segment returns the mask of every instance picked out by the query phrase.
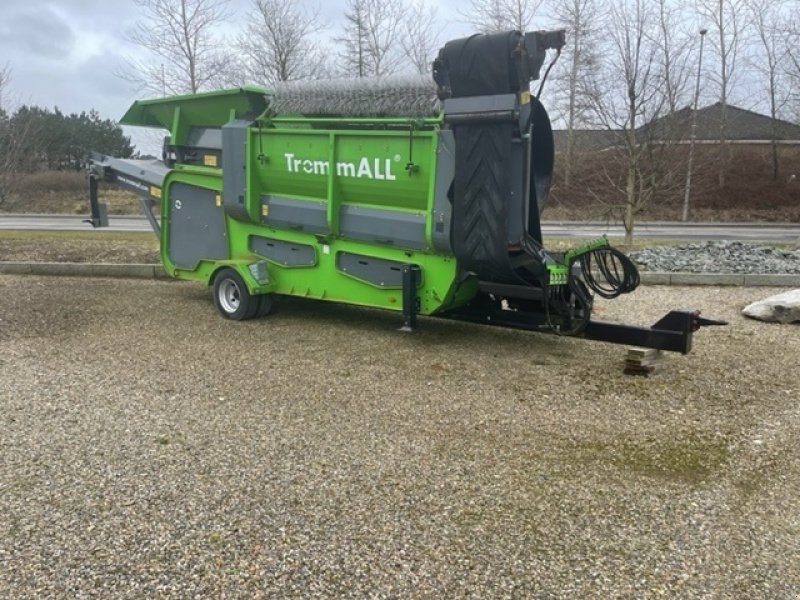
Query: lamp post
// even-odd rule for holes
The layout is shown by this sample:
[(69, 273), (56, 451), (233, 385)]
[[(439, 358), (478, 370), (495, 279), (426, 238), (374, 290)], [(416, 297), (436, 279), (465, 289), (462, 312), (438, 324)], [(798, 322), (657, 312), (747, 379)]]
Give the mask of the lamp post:
[(691, 183), (695, 145), (697, 134), (697, 116), (700, 88), (700, 84), (703, 54), (703, 49), (705, 36), (708, 30), (704, 28), (700, 30), (700, 48), (694, 100), (694, 104), (692, 116), (691, 132), (687, 170), (682, 218), (683, 222), (687, 221), (688, 217), (691, 187)]

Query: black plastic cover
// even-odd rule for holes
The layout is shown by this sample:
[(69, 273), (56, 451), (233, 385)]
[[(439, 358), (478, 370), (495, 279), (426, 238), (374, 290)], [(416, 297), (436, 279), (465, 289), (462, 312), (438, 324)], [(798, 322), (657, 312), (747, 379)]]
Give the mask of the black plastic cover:
[(440, 98), (491, 95), (514, 93), (528, 89), (529, 81), (526, 62), (522, 60), (523, 37), (519, 30), (492, 34), (478, 34), (448, 42), (440, 51), (438, 57), (434, 62), (434, 79), (439, 87)]

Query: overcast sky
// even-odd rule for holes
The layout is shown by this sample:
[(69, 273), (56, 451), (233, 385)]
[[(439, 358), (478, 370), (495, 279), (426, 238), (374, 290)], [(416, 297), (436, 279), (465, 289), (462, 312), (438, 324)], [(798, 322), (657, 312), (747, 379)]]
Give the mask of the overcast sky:
[[(66, 113), (96, 108), (103, 118), (119, 119), (132, 101), (141, 95), (133, 86), (116, 75), (127, 56), (135, 55), (137, 48), (126, 42), (124, 34), (137, 20), (138, 8), (132, 0), (0, 0), (0, 67), (8, 63), (12, 70), (12, 88), (15, 104), (24, 103), (50, 107), (57, 106)], [(332, 33), (341, 22), (345, 0), (321, 2), (324, 23), (329, 23)], [(234, 14), (227, 27), (232, 31), (243, 22), (249, 0), (232, 0), (230, 4)], [(455, 14), (446, 0), (440, 0), (439, 15), (445, 19)]]
[[(56, 106), (66, 113), (96, 109), (103, 118), (119, 119), (133, 101), (143, 96), (134, 86), (117, 75), (125, 62), (125, 58), (136, 54), (138, 48), (126, 42), (124, 33), (139, 19), (139, 9), (132, 0), (0, 0), (0, 68), (8, 64), (12, 71), (11, 93), (3, 100), (6, 105), (31, 104), (52, 108)], [(459, 0), (431, 0), (431, 4), (438, 6), (439, 16), (447, 25), (443, 40), (466, 31), (455, 10)], [(333, 35), (341, 24), (345, 0), (320, 0), (322, 21), (329, 25), (328, 36)], [(225, 29), (231, 33), (241, 28), (251, 0), (230, 0), (230, 7), (233, 14)], [(134, 134), (134, 142), (143, 143), (135, 128), (126, 128), (127, 134)]]

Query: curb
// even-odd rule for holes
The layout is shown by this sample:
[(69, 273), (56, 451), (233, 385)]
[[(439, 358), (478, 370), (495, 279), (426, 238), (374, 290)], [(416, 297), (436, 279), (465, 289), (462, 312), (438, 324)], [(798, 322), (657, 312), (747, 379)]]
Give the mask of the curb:
[[(18, 262), (0, 261), (0, 274), (29, 275), (107, 277), (150, 279), (170, 279), (161, 265), (153, 264), (64, 263)], [(760, 286), (783, 287), (800, 287), (800, 274), (746, 274), (642, 272), (640, 276), (642, 285), (694, 286), (734, 286), (755, 287)]]
[(715, 286), (731, 286), (754, 287), (762, 286), (781, 287), (787, 286), (792, 287), (800, 286), (800, 275), (796, 274), (731, 274), (727, 273), (649, 272), (640, 273), (641, 284), (649, 285), (692, 286), (696, 285)]

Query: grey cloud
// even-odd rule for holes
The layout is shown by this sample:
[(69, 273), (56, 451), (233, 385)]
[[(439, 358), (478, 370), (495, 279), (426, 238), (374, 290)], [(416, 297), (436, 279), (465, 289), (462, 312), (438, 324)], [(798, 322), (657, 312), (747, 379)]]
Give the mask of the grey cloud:
[(76, 80), (81, 82), (82, 91), (119, 96), (128, 96), (132, 90), (132, 85), (117, 75), (124, 63), (124, 58), (112, 52), (106, 52), (100, 55), (94, 55), (77, 66)]
[(66, 21), (48, 7), (35, 12), (30, 10), (13, 13), (0, 23), (0, 47), (4, 47), (8, 50), (23, 51), (40, 57), (55, 58), (60, 58), (69, 53), (75, 44), (75, 35)]

